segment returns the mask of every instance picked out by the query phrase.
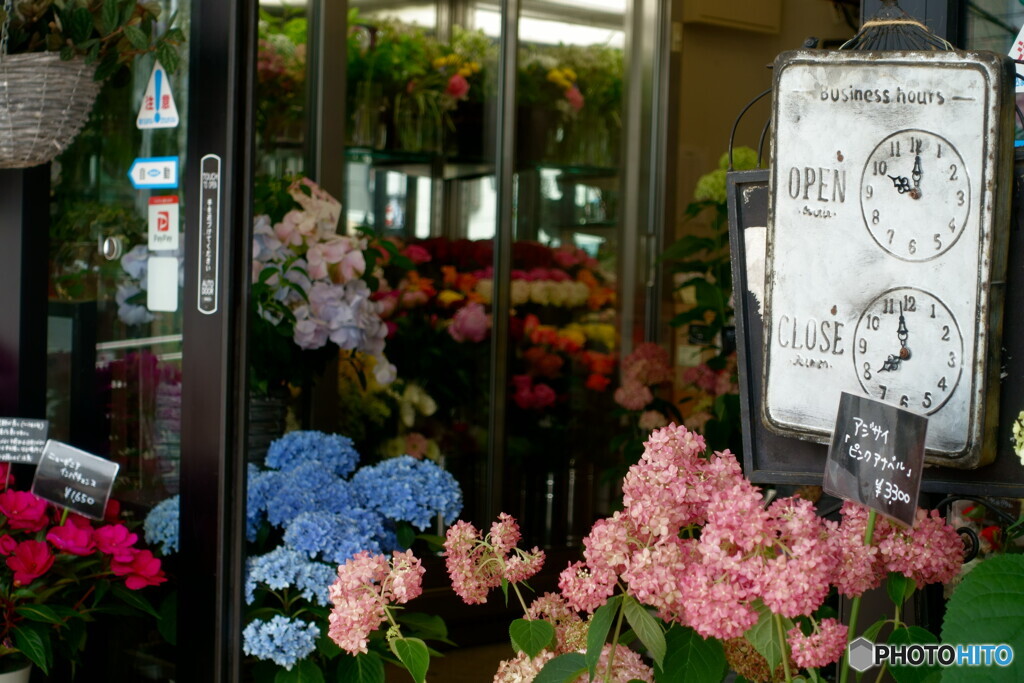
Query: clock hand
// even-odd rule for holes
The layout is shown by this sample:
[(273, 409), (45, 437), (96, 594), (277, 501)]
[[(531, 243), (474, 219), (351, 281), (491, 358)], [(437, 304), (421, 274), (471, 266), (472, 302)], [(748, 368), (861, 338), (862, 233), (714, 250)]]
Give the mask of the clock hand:
[(895, 187), (900, 194), (904, 194), (912, 191), (911, 180), (903, 176), (888, 176), (893, 182)]
[(911, 350), (906, 346), (906, 342), (909, 335), (905, 322), (905, 318), (903, 314), (902, 304), (901, 303), (897, 336), (900, 342), (901, 347), (898, 354), (890, 354), (881, 367), (877, 372), (888, 371), (894, 371), (899, 369), (901, 362), (911, 359)]
[(921, 198), (920, 183), (922, 175), (920, 154), (915, 156), (915, 161), (912, 173), (912, 177), (914, 186), (910, 193), (912, 198), (917, 199)]

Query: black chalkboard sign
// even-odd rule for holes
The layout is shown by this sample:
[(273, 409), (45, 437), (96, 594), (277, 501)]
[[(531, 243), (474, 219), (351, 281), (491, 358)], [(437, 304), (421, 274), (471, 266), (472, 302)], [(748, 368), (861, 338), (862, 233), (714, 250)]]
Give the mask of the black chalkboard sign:
[(36, 464), (39, 460), (48, 435), (49, 424), (48, 420), (14, 418), (0, 418), (0, 462)]
[(34, 494), (59, 506), (70, 509), (92, 519), (102, 519), (111, 490), (119, 468), (118, 464), (52, 439), (47, 441), (37, 468), (31, 489)]
[(922, 474), (928, 418), (914, 413), (864, 397), (843, 392), (826, 464), (823, 487), (826, 492), (840, 498), (859, 502), (908, 526), (912, 526), (915, 518)]

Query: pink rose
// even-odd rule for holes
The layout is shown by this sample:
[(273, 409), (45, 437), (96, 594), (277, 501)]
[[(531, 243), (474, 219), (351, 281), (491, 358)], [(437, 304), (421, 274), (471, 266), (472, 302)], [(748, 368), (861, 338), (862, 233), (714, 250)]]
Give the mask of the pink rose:
[(572, 109), (577, 112), (581, 110), (584, 105), (584, 97), (578, 88), (575, 85), (565, 91), (565, 97)]
[(456, 99), (464, 99), (469, 94), (470, 86), (466, 78), (457, 73), (450, 77), (446, 90), (446, 93)]
[(415, 264), (419, 264), (431, 261), (432, 258), (429, 252), (421, 246), (417, 245), (408, 245), (403, 249), (401, 253)]
[(483, 305), (474, 301), (462, 307), (456, 312), (448, 329), (450, 335), (456, 342), (479, 342), (486, 338), (491, 324), (490, 318), (486, 313)]
[(29, 492), (8, 489), (0, 493), (0, 513), (7, 517), (7, 521), (10, 528), (30, 531), (39, 531), (47, 525), (47, 502)]
[(122, 524), (102, 526), (94, 531), (94, 535), (96, 543), (100, 551), (113, 556), (114, 561), (130, 562), (135, 551), (134, 545), (138, 539), (137, 535), (131, 532)]
[(95, 549), (96, 545), (91, 527), (82, 527), (75, 524), (66, 524), (66, 525), (54, 527), (47, 533), (46, 538), (56, 548), (74, 555), (85, 556), (91, 554)]
[(111, 570), (116, 576), (126, 576), (126, 586), (132, 590), (138, 590), (147, 586), (157, 585), (167, 580), (161, 569), (161, 563), (159, 559), (155, 558), (149, 550), (135, 550), (128, 561), (116, 558), (112, 561)]
[(8, 567), (14, 571), (14, 584), (19, 586), (29, 584), (34, 580), (48, 571), (54, 562), (54, 557), (46, 543), (33, 540), (27, 540), (17, 545), (6, 561)]

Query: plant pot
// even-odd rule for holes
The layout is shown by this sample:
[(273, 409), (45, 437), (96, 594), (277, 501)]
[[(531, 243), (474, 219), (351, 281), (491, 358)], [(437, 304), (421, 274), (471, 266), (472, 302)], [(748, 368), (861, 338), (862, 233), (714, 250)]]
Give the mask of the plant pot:
[(32, 669), (32, 664), (30, 662), (25, 664), (20, 668), (13, 670), (0, 672), (0, 683), (29, 683)]
[(64, 62), (56, 52), (7, 55), (0, 56), (0, 168), (26, 168), (49, 162), (70, 145), (87, 120), (101, 84), (93, 80), (96, 65), (87, 65), (81, 56)]

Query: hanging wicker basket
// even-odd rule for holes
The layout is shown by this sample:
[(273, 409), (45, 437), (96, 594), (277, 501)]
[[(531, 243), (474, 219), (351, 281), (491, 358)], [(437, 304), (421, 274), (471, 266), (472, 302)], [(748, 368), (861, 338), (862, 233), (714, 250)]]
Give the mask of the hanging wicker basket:
[(95, 65), (87, 65), (83, 57), (63, 61), (57, 52), (0, 55), (0, 168), (26, 168), (49, 162), (70, 144), (86, 122), (102, 83), (94, 81)]

